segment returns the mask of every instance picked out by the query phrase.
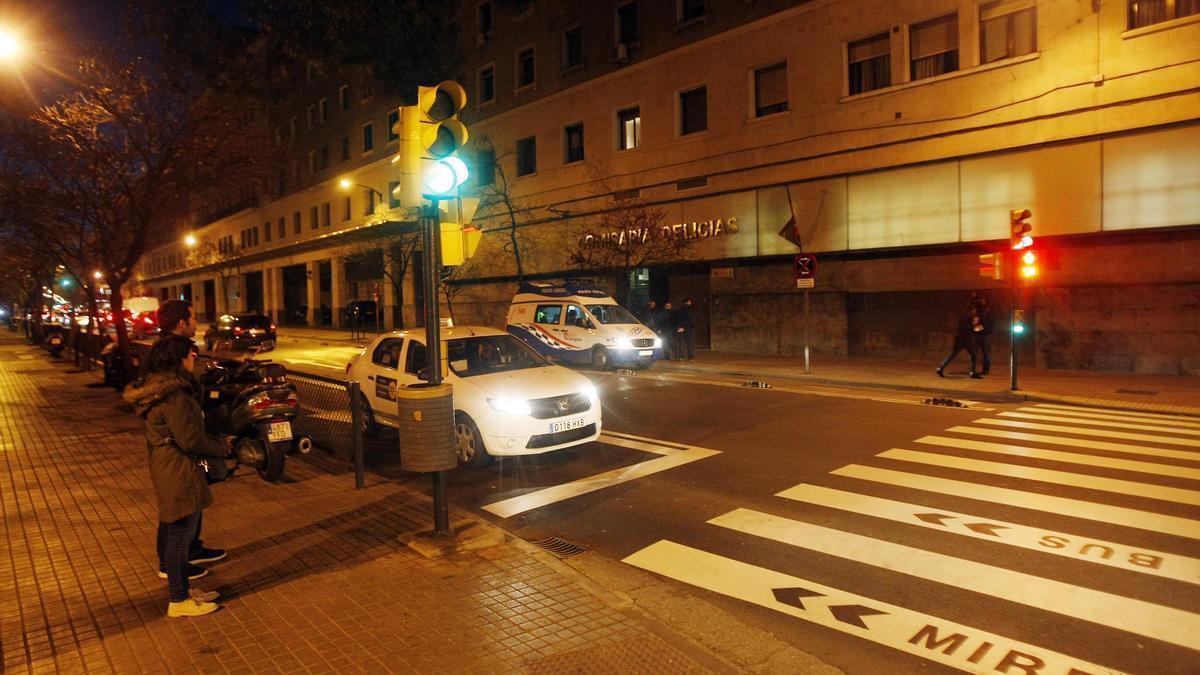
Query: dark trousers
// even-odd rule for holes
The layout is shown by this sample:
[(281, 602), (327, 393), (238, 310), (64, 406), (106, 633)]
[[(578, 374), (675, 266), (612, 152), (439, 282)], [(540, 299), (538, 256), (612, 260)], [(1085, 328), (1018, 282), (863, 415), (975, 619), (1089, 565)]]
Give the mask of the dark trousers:
[(964, 351), (968, 354), (970, 363), (970, 373), (976, 373), (976, 354), (974, 348), (968, 347), (955, 346), (942, 362), (939, 366), (939, 370), (943, 369), (952, 361), (953, 361), (960, 351)]
[[(160, 522), (158, 526), (157, 539), (157, 550), (160, 570), (166, 570), (166, 552), (167, 546), (168, 530), (171, 524)], [(187, 552), (188, 560), (198, 556), (202, 549), (202, 542), (200, 538), (203, 516), (202, 518), (202, 511), (196, 513), (197, 520), (194, 532), (190, 541)]]
[(166, 529), (164, 547), (165, 569), (167, 573), (170, 601), (175, 602), (186, 600), (189, 596), (188, 564), (190, 544), (196, 539), (201, 519), (201, 511), (197, 512), (173, 522), (164, 524)]
[(977, 337), (976, 347), (981, 361), (982, 369), (980, 374), (987, 375), (990, 371), (991, 362), (990, 353), (990, 335), (981, 335)]
[(690, 330), (685, 330), (684, 332), (676, 334), (676, 358), (681, 360), (685, 357), (690, 360), (694, 358), (694, 333)]

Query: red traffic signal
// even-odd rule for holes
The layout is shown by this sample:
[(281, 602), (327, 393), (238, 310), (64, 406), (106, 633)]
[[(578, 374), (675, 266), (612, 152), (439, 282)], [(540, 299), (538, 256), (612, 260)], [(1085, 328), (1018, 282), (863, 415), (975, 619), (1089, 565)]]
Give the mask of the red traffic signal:
[(1039, 273), (1038, 262), (1038, 257), (1036, 252), (1032, 250), (1025, 250), (1020, 256), (1020, 277), (1027, 279), (1031, 279), (1037, 277)]
[(1028, 234), (1032, 229), (1032, 225), (1027, 221), (1032, 215), (1031, 211), (1027, 209), (1017, 210), (1013, 209), (1010, 213), (1010, 245), (1012, 249), (1017, 250), (1029, 247), (1033, 242), (1032, 236)]

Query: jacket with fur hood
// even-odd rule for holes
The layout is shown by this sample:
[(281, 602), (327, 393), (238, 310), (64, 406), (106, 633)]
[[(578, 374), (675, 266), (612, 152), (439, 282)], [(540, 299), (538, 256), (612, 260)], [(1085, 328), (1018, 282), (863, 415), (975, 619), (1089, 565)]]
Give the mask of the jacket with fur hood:
[(194, 394), (194, 383), (181, 373), (151, 373), (146, 379), (128, 386), (123, 395), (143, 419), (149, 455), (150, 472), (157, 498), (160, 522), (170, 523), (207, 508), (212, 502), (212, 496), (203, 471), (196, 462), (200, 458), (222, 458), (228, 454), (225, 443), (205, 433), (203, 413)]

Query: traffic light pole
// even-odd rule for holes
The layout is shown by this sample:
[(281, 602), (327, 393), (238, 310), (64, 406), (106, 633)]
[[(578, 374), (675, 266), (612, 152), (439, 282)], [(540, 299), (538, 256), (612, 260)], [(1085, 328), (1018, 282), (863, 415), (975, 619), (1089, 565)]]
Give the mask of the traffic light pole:
[[(424, 316), (426, 328), (426, 338), (428, 382), (432, 385), (438, 385), (442, 383), (441, 361), (440, 322), (438, 298), (438, 285), (440, 280), (441, 254), (440, 217), (437, 200), (433, 200), (421, 218), (421, 226), (425, 258), (423, 286)], [(446, 485), (446, 471), (440, 470), (433, 472), (433, 492), (435, 527), (435, 536), (452, 536), (448, 521), (448, 503)]]
[(1020, 306), (1020, 286), (1018, 276), (1019, 268), (1018, 257), (1018, 251), (1014, 250), (1010, 252), (1011, 263), (1010, 267), (1012, 283), (1012, 307), (1010, 313), (1010, 390), (1014, 391), (1018, 390), (1018, 348), (1017, 317)]

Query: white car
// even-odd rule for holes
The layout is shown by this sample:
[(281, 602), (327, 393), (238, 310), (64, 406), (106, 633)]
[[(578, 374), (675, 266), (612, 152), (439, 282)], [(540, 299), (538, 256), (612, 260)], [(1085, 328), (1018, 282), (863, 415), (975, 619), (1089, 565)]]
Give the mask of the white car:
[[(452, 385), (455, 414), (456, 451), (460, 465), (477, 467), (489, 463), (493, 456), (535, 455), (597, 440), (601, 430), (601, 407), (596, 389), (585, 376), (550, 362), (521, 341), (502, 331), (485, 327), (441, 327), (442, 350), (450, 369), (444, 381)], [(425, 331), (413, 331), (397, 331), (379, 336), (347, 364), (347, 380), (360, 382), (360, 406), (365, 433), (373, 433), (381, 425), (397, 427), (396, 387), (422, 383), (419, 375), (426, 366)]]

